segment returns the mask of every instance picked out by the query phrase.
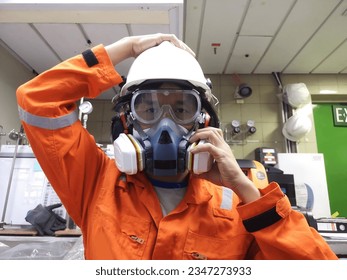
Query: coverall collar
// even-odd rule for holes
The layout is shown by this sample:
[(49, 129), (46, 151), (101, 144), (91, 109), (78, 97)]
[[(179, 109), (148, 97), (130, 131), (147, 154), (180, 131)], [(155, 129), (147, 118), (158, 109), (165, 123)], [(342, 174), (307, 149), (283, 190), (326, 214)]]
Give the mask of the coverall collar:
[[(190, 176), (187, 188), (187, 192), (183, 199), (188, 204), (199, 204), (204, 203), (208, 201), (212, 198), (212, 195), (208, 189), (206, 185), (206, 181), (193, 176)], [(131, 183), (136, 187), (143, 188), (147, 188), (145, 187), (151, 188), (152, 186), (145, 173), (142, 172), (135, 175), (130, 175), (120, 174), (117, 185), (125, 189), (127, 188), (129, 183)]]
[(187, 204), (200, 204), (204, 203), (208, 201), (212, 198), (212, 195), (208, 189), (206, 185), (206, 181), (193, 176), (190, 176), (188, 186), (187, 192), (184, 198), (186, 200)]

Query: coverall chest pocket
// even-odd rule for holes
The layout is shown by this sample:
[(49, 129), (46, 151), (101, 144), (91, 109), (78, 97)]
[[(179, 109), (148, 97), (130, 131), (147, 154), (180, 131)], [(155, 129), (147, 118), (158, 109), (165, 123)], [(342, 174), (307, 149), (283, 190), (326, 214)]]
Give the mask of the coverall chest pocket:
[(223, 259), (244, 259), (245, 255), (247, 251), (247, 247), (248, 242), (245, 240), (246, 236), (242, 235), (235, 236), (230, 239), (222, 239), (211, 236), (206, 236), (202, 235), (189, 231), (187, 237), (184, 249), (183, 255), (183, 259), (197, 260), (216, 259), (214, 260)]
[(119, 240), (118, 240), (120, 248), (127, 255), (127, 259), (135, 259), (142, 258), (147, 244), (148, 242), (150, 226), (150, 221), (140, 220), (137, 218), (129, 216), (125, 216), (122, 220), (120, 225)]

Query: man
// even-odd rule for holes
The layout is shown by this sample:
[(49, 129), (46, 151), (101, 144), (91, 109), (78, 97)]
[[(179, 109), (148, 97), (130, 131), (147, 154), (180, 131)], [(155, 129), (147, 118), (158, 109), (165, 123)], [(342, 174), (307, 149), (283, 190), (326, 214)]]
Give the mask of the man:
[[(213, 99), (211, 89), (189, 47), (172, 35), (155, 34), (144, 36), (126, 37), (106, 47), (98, 46), (66, 61), (47, 71), (20, 87), (17, 92), (20, 116), (28, 138), (43, 170), (72, 218), (82, 231), (86, 259), (337, 259), (328, 245), (316, 231), (309, 227), (303, 215), (292, 210), (289, 201), (275, 182), (260, 190), (243, 173), (218, 127), (219, 121), (210, 103)], [(115, 106), (116, 114), (112, 123), (112, 135), (115, 142), (115, 161), (110, 159), (96, 146), (93, 138), (82, 126), (75, 114), (75, 102), (82, 97), (93, 98), (105, 90), (124, 81), (113, 67), (128, 57), (136, 57)], [(194, 162), (203, 164), (194, 169)]]

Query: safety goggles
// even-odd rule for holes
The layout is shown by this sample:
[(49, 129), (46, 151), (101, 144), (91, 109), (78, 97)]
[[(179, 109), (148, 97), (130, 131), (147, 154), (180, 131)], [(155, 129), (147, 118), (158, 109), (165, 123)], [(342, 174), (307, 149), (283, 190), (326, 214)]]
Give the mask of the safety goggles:
[(169, 114), (176, 123), (183, 125), (192, 124), (200, 114), (201, 108), (201, 103), (198, 91), (192, 90), (160, 89), (157, 90), (138, 90), (134, 92), (131, 102), (131, 110), (134, 117), (140, 122), (144, 124), (154, 124), (166, 115)]

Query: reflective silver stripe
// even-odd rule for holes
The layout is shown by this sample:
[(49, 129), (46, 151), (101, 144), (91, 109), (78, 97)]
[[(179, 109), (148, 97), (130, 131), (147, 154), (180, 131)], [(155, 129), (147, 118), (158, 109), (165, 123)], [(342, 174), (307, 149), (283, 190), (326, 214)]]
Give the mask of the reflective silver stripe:
[(76, 111), (74, 111), (66, 115), (54, 118), (44, 117), (34, 115), (26, 111), (19, 106), (18, 105), (19, 116), (21, 120), (30, 125), (50, 130), (53, 130), (66, 127), (69, 126), (74, 123), (78, 120), (78, 116)]
[(231, 189), (224, 187), (223, 188), (222, 201), (220, 207), (222, 209), (230, 210), (232, 209), (232, 205), (233, 191)]

